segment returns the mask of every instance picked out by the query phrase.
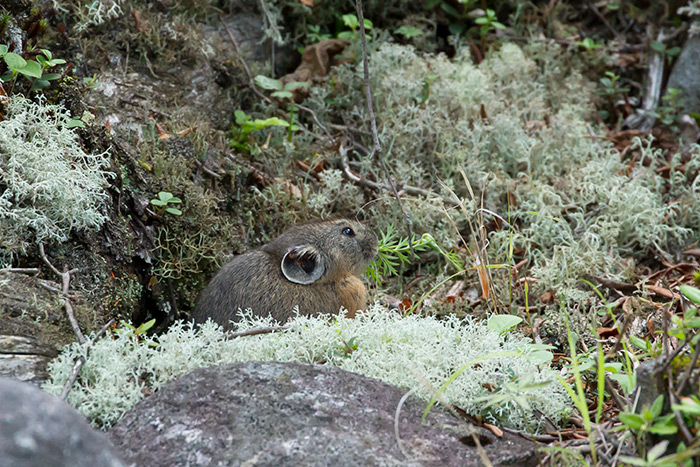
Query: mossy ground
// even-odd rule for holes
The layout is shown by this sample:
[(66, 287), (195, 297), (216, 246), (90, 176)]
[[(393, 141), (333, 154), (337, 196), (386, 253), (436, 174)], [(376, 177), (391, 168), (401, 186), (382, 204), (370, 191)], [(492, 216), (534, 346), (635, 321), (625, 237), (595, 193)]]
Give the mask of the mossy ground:
[[(365, 11), (375, 24), (369, 45), (371, 82), (382, 152), (416, 234), (431, 233), (443, 248), (456, 250), (469, 267), (461, 274), (438, 285), (456, 271), (438, 255), (425, 255), (370, 290), (373, 300), (388, 295), (414, 303), (428, 291), (419, 315), (476, 315), (495, 312), (526, 315), (529, 330), (537, 317), (547, 318), (541, 329), (565, 343), (565, 315), (583, 342), (593, 343), (603, 301), (581, 279), (601, 278), (634, 284), (669, 264), (682, 262), (685, 248), (700, 240), (699, 146), (679, 144), (675, 127), (658, 126), (655, 131), (673, 144), (645, 135), (623, 144), (606, 134), (616, 134), (624, 104), (601, 96), (600, 77), (614, 61), (610, 55), (592, 53), (568, 38), (565, 19), (577, 15), (568, 1), (549, 12), (530, 2), (498, 1), (498, 14), (509, 19), (509, 36), (479, 33), (479, 27), (462, 36), (448, 34), (451, 19), (444, 7), (422, 12), (412, 1), (367, 2)], [(237, 109), (255, 118), (290, 118), (285, 104), (255, 95), (223, 24), (240, 34), (252, 73), (279, 76), (295, 67), (296, 47), (310, 43), (309, 26), (319, 26), (319, 35), (347, 31), (339, 17), (352, 11), (345, 2), (329, 2), (321, 17), (298, 1), (265, 1), (266, 11), (217, 2), (160, 1), (144, 2), (60, 0), (50, 7), (14, 2), (8, 6), (11, 25), (0, 30), (0, 43), (9, 43), (15, 31), (24, 30), (24, 45), (43, 47), (69, 62), (63, 77), (41, 93), (49, 104), (61, 104), (73, 118), (92, 112), (95, 121), (74, 131), (85, 155), (109, 153), (109, 165), (99, 204), (104, 218), (100, 228), (70, 230), (63, 242), (47, 240), (47, 251), (55, 265), (80, 268), (72, 287), (90, 308), (81, 318), (86, 330), (98, 327), (112, 317), (129, 319), (138, 324), (156, 317), (160, 333), (178, 318), (186, 318), (204, 284), (230, 256), (263, 245), (292, 223), (335, 214), (361, 218), (379, 232), (393, 225), (407, 235), (404, 218), (390, 192), (374, 190), (350, 181), (344, 171), (384, 184), (387, 175), (367, 151), (372, 142), (364, 100), (362, 68), (352, 61), (333, 68), (325, 80), (312, 88), (304, 104), (315, 113), (297, 110), (295, 120), (302, 128), (290, 137), (283, 127), (249, 133), (246, 150), (230, 149)], [(24, 230), (24, 252), (13, 256), (12, 267), (39, 267), (35, 226)], [(473, 251), (480, 251), (491, 264), (491, 298), (485, 301)], [(183, 199), (179, 217), (149, 203), (163, 191)], [(424, 34), (408, 39), (394, 32), (402, 23), (420, 26)], [(245, 32), (234, 20), (245, 14), (247, 22), (260, 21), (266, 32)], [(13, 94), (37, 98), (28, 80), (17, 79)], [(456, 298), (446, 296), (457, 279), (465, 282)], [(651, 13), (641, 12), (634, 21), (651, 21)], [(465, 210), (455, 206), (454, 192)], [(107, 10), (89, 10), (99, 3)]]

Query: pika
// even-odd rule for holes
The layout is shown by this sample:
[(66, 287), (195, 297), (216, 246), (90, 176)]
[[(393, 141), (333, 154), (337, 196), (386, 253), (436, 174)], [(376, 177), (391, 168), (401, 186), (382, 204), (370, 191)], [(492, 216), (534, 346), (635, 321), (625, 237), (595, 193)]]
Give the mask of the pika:
[(348, 311), (348, 316), (354, 317), (356, 310), (364, 308), (366, 304), (366, 289), (360, 275), (378, 251), (377, 237), (370, 229), (358, 222), (346, 219), (319, 220), (293, 226), (267, 245), (236, 257), (219, 271), (201, 294), (192, 315), (195, 323), (204, 323), (208, 318), (230, 330), (232, 322), (238, 321), (239, 308), (244, 310), (250, 308), (256, 316), (271, 316), (280, 323), (286, 322), (293, 314), (293, 310), (297, 305), (300, 315), (337, 314), (342, 306)]

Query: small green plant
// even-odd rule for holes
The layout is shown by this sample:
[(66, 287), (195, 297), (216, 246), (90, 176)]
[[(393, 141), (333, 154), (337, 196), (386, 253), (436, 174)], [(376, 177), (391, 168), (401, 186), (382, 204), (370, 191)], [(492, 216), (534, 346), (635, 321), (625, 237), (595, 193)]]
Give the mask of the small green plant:
[(487, 322), (487, 326), (490, 330), (495, 332), (499, 334), (499, 336), (512, 330), (519, 324), (524, 320), (522, 318), (514, 315), (492, 315)]
[(182, 211), (169, 205), (178, 204), (182, 203), (181, 199), (174, 196), (168, 192), (162, 191), (158, 193), (158, 198), (154, 198), (149, 203), (169, 213), (178, 216), (182, 214)]
[(662, 42), (658, 41), (653, 41), (650, 47), (655, 51), (664, 55), (668, 63), (671, 63), (675, 57), (679, 55), (681, 51), (680, 47), (676, 46), (669, 48)]
[(94, 75), (90, 77), (83, 77), (83, 82), (89, 90), (90, 89), (94, 89), (98, 87), (99, 85), (98, 79), (96, 74), (92, 74)]
[(154, 318), (136, 327), (129, 323), (123, 320), (120, 320), (121, 328), (115, 328), (114, 333), (119, 336), (124, 336), (128, 337), (137, 343), (146, 343), (151, 348), (156, 348), (160, 345), (158, 343), (146, 337), (146, 333), (154, 326), (156, 319)]
[(586, 38), (576, 43), (578, 46), (585, 50), (585, 52), (589, 53), (593, 51), (602, 47), (603, 46), (602, 44), (598, 44), (591, 38)]
[[(352, 47), (342, 55), (348, 54), (348, 59), (357, 60), (357, 58), (362, 56), (360, 48), (361, 47), (359, 39), (360, 26), (358, 18), (353, 14), (347, 14), (342, 16), (342, 20), (343, 24), (346, 28), (350, 28), (350, 31), (342, 31), (336, 36), (340, 39), (350, 40), (352, 43)], [(364, 24), (365, 32), (373, 28), (373, 24), (371, 20), (364, 18)], [(369, 34), (365, 34), (365, 37), (368, 42), (372, 39)]]
[(234, 113), (236, 126), (235, 124), (232, 129), (231, 146), (235, 148), (249, 152), (253, 152), (253, 148), (250, 144), (249, 135), (253, 132), (261, 130), (272, 126), (291, 127), (291, 131), (298, 131), (298, 126), (292, 124), (277, 117), (272, 117), (265, 119), (258, 119), (252, 120), (252, 117), (241, 110), (236, 110)]
[[(351, 40), (356, 43), (360, 25), (357, 16), (353, 14), (347, 14), (342, 16), (342, 21), (345, 26), (350, 28), (350, 31), (343, 31), (339, 33), (337, 37), (340, 39), (346, 39)], [(369, 30), (373, 28), (373, 24), (371, 20), (364, 18), (364, 26), (365, 30)], [(372, 38), (368, 35), (365, 36), (368, 41)]]
[(476, 19), (475, 22), (476, 24), (480, 25), (480, 32), (482, 36), (482, 40), (485, 35), (490, 32), (499, 29), (505, 29), (505, 25), (499, 22), (498, 21), (494, 10), (490, 9), (486, 9), (485, 16)]
[(458, 0), (458, 3), (461, 4), (461, 11), (454, 7), (448, 2), (444, 0), (425, 0), (424, 5), (424, 10), (431, 10), (438, 6), (450, 17), (451, 21), (448, 27), (451, 34), (458, 35), (464, 33), (467, 29), (466, 22), (469, 18), (472, 7), (476, 2), (476, 0)]
[(332, 37), (331, 34), (325, 32), (321, 32), (321, 26), (317, 25), (307, 25), (307, 34), (306, 32), (307, 43), (316, 43), (324, 41), (329, 39)]
[(686, 449), (684, 443), (679, 444), (677, 453), (663, 456), (668, 448), (669, 440), (663, 440), (651, 448), (644, 457), (620, 456), (620, 460), (632, 466), (647, 467), (663, 467), (692, 466), (692, 457), (698, 454), (698, 449)]
[(4, 44), (0, 44), (0, 56), (4, 61), (10, 72), (0, 77), (2, 81), (11, 82), (12, 89), (16, 80), (19, 75), (25, 76), (32, 84), (32, 90), (38, 90), (49, 86), (51, 81), (59, 78), (61, 74), (51, 73), (45, 73), (48, 69), (58, 65), (67, 63), (62, 59), (54, 59), (51, 52), (46, 49), (40, 49), (41, 54), (36, 56), (36, 61), (32, 60), (26, 60), (18, 54), (9, 51), (8, 47)]
[(410, 39), (417, 36), (423, 35), (425, 33), (421, 29), (413, 26), (402, 25), (402, 26), (395, 30), (395, 34), (401, 35), (406, 39)]
[(427, 233), (409, 243), (408, 237), (400, 237), (391, 223), (387, 228), (385, 232), (382, 233), (378, 243), (378, 258), (372, 262), (365, 271), (365, 274), (376, 283), (380, 283), (383, 277), (399, 274), (397, 268), (411, 262), (411, 246), (414, 252), (419, 252), (431, 249), (439, 253), (452, 265), (457, 269), (461, 271), (463, 268), (463, 263), (456, 253), (443, 250), (432, 236)]
[(621, 77), (612, 72), (606, 71), (605, 73), (605, 77), (601, 78), (600, 82), (603, 87), (603, 94), (608, 97), (612, 98), (618, 95), (623, 94), (629, 91), (629, 88), (621, 86), (618, 82)]
[(680, 95), (682, 91), (681, 89), (673, 88), (667, 88), (666, 93), (662, 98), (662, 105), (658, 107), (657, 112), (651, 112), (650, 114), (661, 121), (664, 125), (668, 125), (670, 126), (678, 122), (683, 112), (683, 101)]
[(283, 83), (279, 80), (259, 75), (255, 77), (255, 83), (262, 88), (268, 90), (273, 90), (271, 96), (286, 100), (289, 102), (289, 109), (290, 119), (287, 126), (288, 128), (288, 141), (292, 141), (292, 132), (298, 130), (298, 126), (294, 126), (294, 117), (295, 111), (293, 90), (303, 87), (307, 87), (310, 83), (306, 82), (293, 82)]

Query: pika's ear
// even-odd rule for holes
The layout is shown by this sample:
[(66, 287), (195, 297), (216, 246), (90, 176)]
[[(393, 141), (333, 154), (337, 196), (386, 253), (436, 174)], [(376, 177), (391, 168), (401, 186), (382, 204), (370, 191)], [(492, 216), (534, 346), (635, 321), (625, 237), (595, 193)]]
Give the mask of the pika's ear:
[(319, 253), (314, 247), (307, 245), (302, 245), (291, 247), (284, 256), (281, 263), (281, 270), (285, 277), (291, 282), (304, 285), (308, 285), (317, 281), (324, 273), (326, 269), (325, 261)]

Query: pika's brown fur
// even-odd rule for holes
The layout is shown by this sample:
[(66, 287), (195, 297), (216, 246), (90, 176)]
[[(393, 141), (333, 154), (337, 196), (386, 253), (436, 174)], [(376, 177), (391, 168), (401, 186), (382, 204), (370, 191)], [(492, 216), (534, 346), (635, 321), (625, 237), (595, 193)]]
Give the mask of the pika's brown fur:
[(195, 322), (202, 323), (210, 318), (228, 330), (238, 319), (239, 309), (251, 309), (256, 316), (271, 316), (280, 323), (286, 322), (293, 314), (294, 307), (298, 306), (300, 315), (337, 314), (342, 305), (352, 318), (357, 310), (366, 306), (366, 290), (360, 274), (377, 253), (377, 239), (373, 232), (359, 222), (343, 219), (310, 222), (292, 227), (265, 246), (236, 257), (222, 268), (201, 294), (192, 316)]

